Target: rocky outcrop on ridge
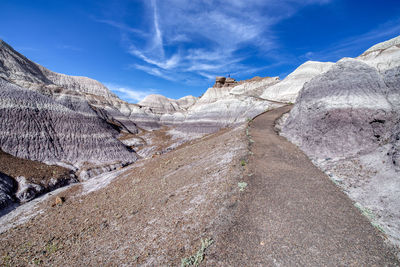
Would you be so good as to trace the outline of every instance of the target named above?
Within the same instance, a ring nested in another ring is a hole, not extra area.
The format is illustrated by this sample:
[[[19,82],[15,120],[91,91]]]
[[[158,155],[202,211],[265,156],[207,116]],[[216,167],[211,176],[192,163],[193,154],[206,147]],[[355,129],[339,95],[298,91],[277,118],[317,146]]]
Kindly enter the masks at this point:
[[[238,83],[237,82],[234,78],[228,77],[227,78],[222,76],[217,76],[216,79],[215,84],[212,86],[218,88],[225,87],[229,87],[234,86]]]
[[[282,134],[296,144],[338,183],[359,206],[363,211],[370,215],[372,221],[381,227],[396,244],[400,245],[400,182],[399,178],[400,164],[399,158],[400,150],[400,49],[400,37],[391,40],[375,46],[369,49],[356,59],[344,58],[328,69],[328,71],[315,77],[305,84],[299,94],[297,101],[283,127]]]
[[[318,75],[327,71],[334,63],[329,62],[325,62],[307,61],[290,74],[282,81],[270,87],[261,94],[261,98],[269,100],[282,102],[289,103],[294,103],[300,90],[301,90],[304,84],[309,81],[314,77]]]

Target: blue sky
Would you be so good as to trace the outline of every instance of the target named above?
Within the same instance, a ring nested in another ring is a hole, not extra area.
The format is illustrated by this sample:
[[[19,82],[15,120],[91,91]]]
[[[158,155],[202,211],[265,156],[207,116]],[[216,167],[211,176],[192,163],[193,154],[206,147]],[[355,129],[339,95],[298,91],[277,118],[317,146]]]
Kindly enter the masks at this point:
[[[71,75],[86,76],[101,81],[124,100],[134,103],[150,93],[159,93],[171,98],[179,98],[190,94],[198,97],[213,84],[215,75],[230,75],[239,80],[259,76],[279,76],[283,78],[307,60],[336,61],[343,57],[355,57],[374,44],[400,35],[400,1],[302,0],[226,0],[97,0],[62,1],[28,0],[0,0],[0,37],[28,58],[54,71]]]

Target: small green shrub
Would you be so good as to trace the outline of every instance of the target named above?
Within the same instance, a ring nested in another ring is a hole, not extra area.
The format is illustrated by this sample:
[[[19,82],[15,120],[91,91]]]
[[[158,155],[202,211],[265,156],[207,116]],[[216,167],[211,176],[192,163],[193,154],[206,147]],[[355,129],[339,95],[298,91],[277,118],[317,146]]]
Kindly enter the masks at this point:
[[[246,164],[246,162],[243,158],[240,163],[242,165],[240,166],[245,166]]]
[[[7,254],[2,257],[1,266],[12,266],[11,263],[11,257]]]
[[[365,207],[363,207],[359,202],[358,204],[357,202],[353,205],[360,210],[362,214],[368,218],[369,220],[373,220],[375,216],[374,216],[373,212],[369,209]]]
[[[55,252],[56,252],[60,249],[55,242],[51,242],[51,243],[49,242],[46,246],[45,248],[47,253],[50,255]]]
[[[183,258],[181,261],[181,267],[194,266],[199,266],[199,265],[204,259],[204,253],[206,249],[214,243],[214,242],[211,238],[207,238],[203,240],[201,240],[201,248],[193,255],[187,258]]]
[[[245,182],[240,182],[238,183],[239,191],[244,191],[248,184]]]
[[[40,259],[35,257],[35,259],[34,257],[31,261],[32,264],[36,265],[40,265],[44,262]]]
[[[384,229],[376,222],[376,218],[374,214],[369,208],[365,207],[363,207],[360,203],[356,202],[354,205],[355,207],[359,209],[364,216],[366,216],[373,226],[383,233],[385,233]]]

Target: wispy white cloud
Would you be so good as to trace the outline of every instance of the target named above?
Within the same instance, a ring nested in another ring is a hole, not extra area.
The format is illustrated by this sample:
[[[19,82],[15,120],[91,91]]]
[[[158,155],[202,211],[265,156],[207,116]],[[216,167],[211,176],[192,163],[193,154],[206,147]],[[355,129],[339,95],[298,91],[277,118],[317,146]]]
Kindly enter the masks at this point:
[[[162,58],[156,58],[152,59],[145,55],[145,53],[138,49],[133,45],[131,45],[129,51],[129,53],[141,59],[147,63],[151,64],[149,65],[154,65],[162,69],[171,69],[175,67],[179,62],[180,58],[178,54],[173,54],[170,58],[166,59]]]
[[[238,73],[254,66],[247,66],[244,62],[249,56],[243,53],[243,48],[250,45],[264,55],[269,55],[265,52],[280,46],[272,30],[272,26],[296,13],[300,9],[307,5],[327,3],[331,0],[284,0],[280,1],[264,0],[233,0],[228,3],[223,0],[205,0],[191,1],[189,5],[187,0],[171,0],[167,1],[153,0],[142,0],[142,4],[147,8],[147,24],[140,30],[130,27],[126,24],[116,22],[112,20],[97,20],[117,28],[123,32],[135,34],[128,46],[128,52],[139,60],[133,67],[158,77],[169,80],[181,79],[182,75],[195,75],[208,78],[223,73]]]
[[[155,89],[146,89],[138,90],[133,88],[112,83],[104,83],[110,90],[118,95],[123,99],[128,102],[135,103],[139,102],[144,99],[147,95],[156,93],[159,91]]]
[[[168,44],[187,43],[188,43],[192,40],[187,35],[183,34],[178,34],[174,36],[173,36],[168,39]]]
[[[171,72],[168,73],[168,71],[163,69],[151,66],[147,66],[138,64],[133,64],[131,67],[141,70],[151,75],[162,78],[166,80],[174,81],[176,80],[174,76],[171,76]]]
[[[98,19],[94,17],[90,17],[95,21],[101,23],[103,23],[118,29],[122,31],[127,32],[133,33],[139,35],[143,37],[147,37],[150,36],[146,33],[140,30],[129,26],[124,23],[108,19]]]
[[[153,42],[153,46],[152,48],[158,52],[161,57],[164,57],[163,40],[162,33],[160,29],[159,24],[158,11],[157,4],[156,0],[151,0],[150,2],[153,10],[153,17],[154,29]]]
[[[197,73],[201,76],[206,78],[210,81],[214,80],[216,76],[215,75],[209,74],[205,72],[200,71]]]

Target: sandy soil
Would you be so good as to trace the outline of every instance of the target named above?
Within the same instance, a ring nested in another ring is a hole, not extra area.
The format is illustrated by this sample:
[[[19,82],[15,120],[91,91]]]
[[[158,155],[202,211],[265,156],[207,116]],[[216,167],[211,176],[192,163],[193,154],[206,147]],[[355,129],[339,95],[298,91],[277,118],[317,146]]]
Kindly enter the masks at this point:
[[[93,191],[87,190],[86,182],[74,186],[58,194],[67,200],[60,206],[53,206],[56,195],[49,197],[36,206],[42,211],[33,218],[0,234],[2,265],[24,266],[34,264],[61,266],[67,264],[73,266],[102,266],[106,265],[119,266],[123,265],[172,266],[180,265],[182,259],[195,254],[200,247],[202,239],[218,239],[219,231],[226,231],[242,193],[239,189],[238,183],[243,175],[243,169],[239,161],[247,152],[243,127],[232,130],[224,130],[196,141],[192,141],[173,151],[136,163],[126,171],[121,170],[117,178],[105,187],[100,187]]]

